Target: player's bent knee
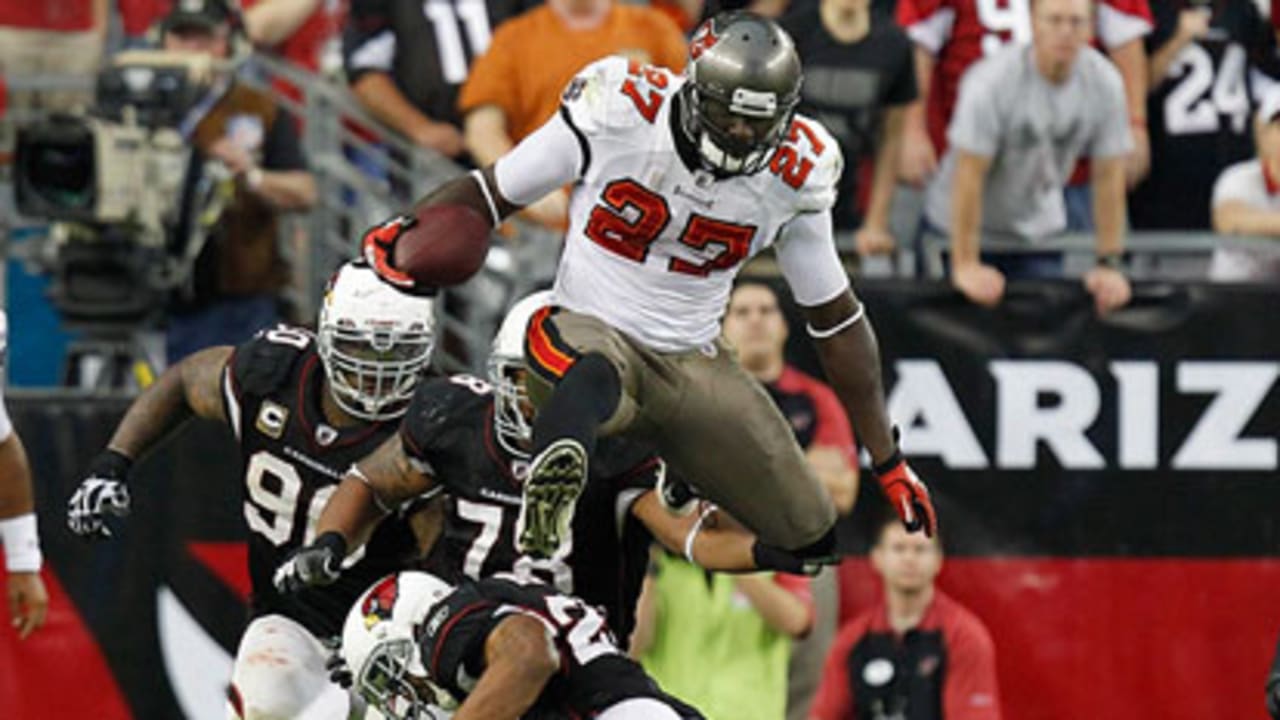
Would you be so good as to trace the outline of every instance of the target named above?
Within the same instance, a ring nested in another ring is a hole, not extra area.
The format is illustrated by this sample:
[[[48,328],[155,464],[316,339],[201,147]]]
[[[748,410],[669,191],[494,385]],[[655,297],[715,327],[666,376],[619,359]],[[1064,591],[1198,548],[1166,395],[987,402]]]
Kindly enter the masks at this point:
[[[681,720],[680,715],[673,710],[669,705],[652,698],[633,698],[613,705],[606,709],[597,716],[597,720]]]

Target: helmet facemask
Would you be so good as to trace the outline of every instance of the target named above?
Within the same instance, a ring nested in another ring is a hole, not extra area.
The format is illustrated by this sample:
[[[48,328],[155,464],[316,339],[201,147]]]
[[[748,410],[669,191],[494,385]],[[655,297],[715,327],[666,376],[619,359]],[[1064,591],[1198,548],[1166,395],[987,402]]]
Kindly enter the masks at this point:
[[[691,66],[690,79],[682,91],[681,118],[682,129],[694,144],[702,160],[711,171],[724,175],[749,175],[763,170],[784,138],[798,103],[798,94],[780,98],[775,93],[754,91],[740,86],[727,93],[717,88],[699,86],[695,70]],[[751,130],[749,141],[741,133],[730,132],[735,125]]]
[[[421,375],[429,363],[434,345],[434,334],[427,330],[380,330],[358,329],[346,322],[322,323],[319,334],[319,349],[334,400],[347,414],[369,421],[384,421],[401,417],[407,408]]]
[[[428,710],[428,703],[435,703],[436,698],[429,683],[423,678],[414,677],[409,667],[414,663],[414,641],[407,637],[398,637],[379,642],[373,649],[363,666],[357,669],[354,679],[354,688],[370,705],[378,709],[385,717],[404,718],[408,720],[429,719],[433,717]]]
[[[487,363],[489,380],[494,389],[494,424],[498,443],[508,452],[518,457],[527,457],[533,433],[531,420],[532,408],[525,382],[527,369],[523,358],[514,358],[494,353]]]

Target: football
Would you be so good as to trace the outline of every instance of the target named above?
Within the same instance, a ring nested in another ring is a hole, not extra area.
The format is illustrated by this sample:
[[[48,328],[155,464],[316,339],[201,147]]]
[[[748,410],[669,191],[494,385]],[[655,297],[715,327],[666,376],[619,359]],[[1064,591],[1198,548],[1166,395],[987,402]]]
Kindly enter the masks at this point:
[[[393,266],[412,277],[416,283],[434,287],[449,287],[463,283],[477,272],[483,264],[489,248],[490,227],[486,217],[470,207],[456,204],[432,205],[415,211],[417,224],[403,232],[396,242],[392,259]]]

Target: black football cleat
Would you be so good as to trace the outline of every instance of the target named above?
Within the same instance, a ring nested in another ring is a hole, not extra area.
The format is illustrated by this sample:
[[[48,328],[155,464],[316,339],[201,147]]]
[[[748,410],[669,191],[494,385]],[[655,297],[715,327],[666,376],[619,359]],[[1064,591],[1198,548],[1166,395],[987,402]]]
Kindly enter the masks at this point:
[[[517,549],[522,553],[541,559],[551,558],[569,538],[576,502],[587,482],[588,456],[582,445],[572,438],[563,438],[552,443],[532,461],[527,479],[524,484],[521,509],[516,526]]]

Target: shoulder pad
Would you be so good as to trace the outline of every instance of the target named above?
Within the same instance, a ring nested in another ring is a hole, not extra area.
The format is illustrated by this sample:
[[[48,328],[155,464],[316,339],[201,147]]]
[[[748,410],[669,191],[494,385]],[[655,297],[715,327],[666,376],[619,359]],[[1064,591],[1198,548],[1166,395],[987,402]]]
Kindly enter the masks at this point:
[[[822,124],[813,119],[797,114],[793,119],[787,136],[773,158],[769,169],[772,174],[797,193],[796,202],[796,212],[820,212],[833,208],[837,195],[838,185],[843,169],[843,157],[837,141]]]
[[[574,127],[588,136],[595,136],[612,129],[652,125],[662,105],[679,85],[680,76],[666,69],[648,65],[616,55],[594,62],[582,69],[567,85],[561,97],[561,103]]]
[[[305,329],[282,325],[261,332],[235,350],[231,365],[231,372],[241,393],[256,396],[265,396],[279,389],[285,385],[299,360],[315,352],[314,336]]]
[[[405,448],[413,458],[430,462],[427,457],[436,444],[437,439],[457,425],[469,421],[470,412],[478,406],[488,402],[492,395],[492,388],[485,380],[469,375],[455,375],[449,377],[432,379],[418,384],[401,426],[401,435],[405,443]]]

